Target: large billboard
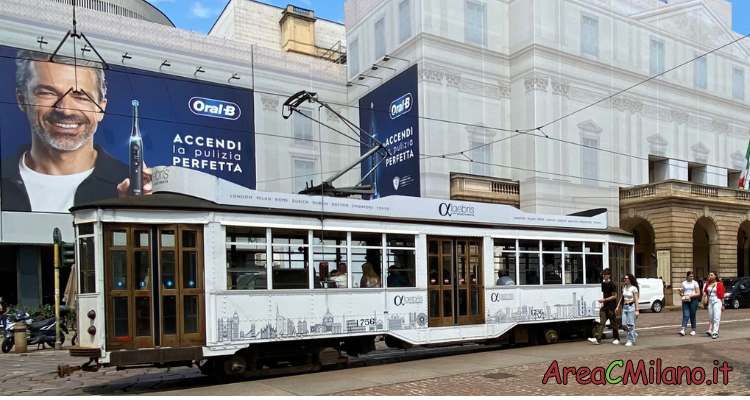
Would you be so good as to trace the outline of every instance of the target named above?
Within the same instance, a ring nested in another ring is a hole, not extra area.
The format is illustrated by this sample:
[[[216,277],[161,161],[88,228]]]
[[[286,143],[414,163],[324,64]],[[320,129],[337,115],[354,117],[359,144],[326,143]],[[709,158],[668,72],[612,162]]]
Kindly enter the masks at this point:
[[[255,188],[253,90],[211,83],[114,65],[104,69],[100,63],[56,57],[51,63],[48,54],[0,46],[0,154],[1,158],[0,209],[7,211],[67,212],[71,206],[98,200],[131,194],[148,194],[150,190],[150,166],[174,165],[206,172],[249,188]],[[140,159],[146,168],[133,168]]]
[[[419,76],[416,64],[383,84],[360,99],[359,106],[360,128],[372,135],[388,149],[390,154],[386,155],[381,151],[364,161],[361,166],[362,176],[375,169],[364,182],[373,185],[374,192],[373,199],[391,195],[420,196],[418,90],[417,81]],[[361,154],[365,153],[375,143],[362,132],[361,137]]]

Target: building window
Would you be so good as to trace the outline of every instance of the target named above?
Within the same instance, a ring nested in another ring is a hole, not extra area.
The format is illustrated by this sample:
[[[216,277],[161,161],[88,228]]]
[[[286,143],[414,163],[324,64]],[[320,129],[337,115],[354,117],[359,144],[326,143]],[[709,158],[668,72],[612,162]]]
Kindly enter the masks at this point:
[[[352,260],[351,264],[352,284],[353,288],[382,288],[382,267],[383,251],[382,234],[378,233],[367,233],[351,232],[351,254]]]
[[[732,94],[734,99],[739,100],[745,100],[745,73],[744,69],[735,67],[733,70],[733,83]]]
[[[235,227],[229,225],[226,229],[227,277],[227,290],[246,290],[267,289],[267,249],[266,228]]]
[[[305,116],[295,113],[292,122],[293,138],[301,144],[308,146],[312,145],[313,135],[313,130],[312,119],[307,117],[312,117],[312,110],[305,108],[299,108],[300,113],[304,114]]]
[[[354,39],[349,43],[348,50],[347,58],[349,67],[349,77],[353,78],[360,72],[359,57],[359,47],[358,40]]]
[[[496,282],[496,286],[506,286],[515,285],[516,277],[516,241],[513,239],[495,239],[493,248],[494,258],[494,271],[495,273],[493,278]]]
[[[379,59],[383,57],[386,53],[386,46],[385,23],[385,17],[382,17],[376,21],[374,27],[374,43],[375,59]]]
[[[297,231],[293,230],[273,229],[271,233],[272,235],[272,285],[273,289],[309,289],[308,270],[308,250],[309,244],[308,235],[308,231]]]
[[[405,41],[411,37],[411,0],[401,0],[399,4],[399,44]]]
[[[695,60],[694,65],[694,84],[695,88],[702,89],[707,89],[707,60],[705,56],[699,58]]]
[[[599,31],[598,18],[584,15],[581,16],[581,53],[592,56],[598,57],[599,53]]]
[[[650,74],[655,75],[659,74],[665,71],[665,52],[664,41],[659,39],[652,38],[650,41]]]
[[[347,251],[348,245],[346,232],[328,231],[315,231],[313,234],[313,255],[314,275],[313,280],[315,288],[348,288],[348,266]]]
[[[293,162],[293,192],[298,192],[306,188],[306,185],[314,178],[315,172],[314,165],[314,161],[310,160],[296,159]]]
[[[486,14],[486,4],[471,0],[465,0],[464,17],[465,42],[483,47],[487,45]]]
[[[598,139],[585,137],[581,139],[583,145],[580,149],[581,153],[581,177],[584,179],[598,179],[598,152],[597,148],[599,144]]]
[[[491,165],[488,164],[492,162],[492,146],[478,140],[470,140],[470,148],[475,150],[471,150],[470,156],[473,162],[470,163],[471,173],[476,175],[491,176]]]
[[[415,239],[414,235],[408,235],[386,234],[386,255],[387,275],[386,283],[388,288],[405,287],[416,287],[416,275],[415,271],[416,267],[415,254]]]

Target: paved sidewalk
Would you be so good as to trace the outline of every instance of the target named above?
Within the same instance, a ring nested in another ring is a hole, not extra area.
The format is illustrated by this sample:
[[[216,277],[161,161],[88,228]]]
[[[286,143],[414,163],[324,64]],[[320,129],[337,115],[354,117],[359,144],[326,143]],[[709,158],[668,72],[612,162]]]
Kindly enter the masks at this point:
[[[461,378],[461,374],[487,375],[497,371],[529,371],[522,380],[527,381],[540,380],[539,367],[552,357],[574,361],[582,354],[590,354],[595,350],[586,342],[574,342],[548,346],[527,347],[381,365],[376,366],[260,380],[215,386],[195,368],[182,367],[170,369],[147,368],[118,371],[113,368],[104,369],[98,372],[76,372],[72,376],[61,379],[56,376],[57,365],[63,363],[79,366],[84,360],[69,356],[67,351],[41,350],[23,354],[0,354],[0,395],[62,395],[158,393],[175,394],[327,394],[355,390],[385,391],[390,389],[381,385],[415,385],[416,390],[427,393],[430,386],[427,380],[419,384],[419,380],[433,379],[438,381]],[[733,339],[750,338],[750,309],[725,311],[724,319],[742,321],[722,324],[722,339],[717,343],[701,337],[680,339],[676,334],[681,318],[678,312],[651,313],[643,312],[638,323],[642,330],[641,342],[633,351],[651,351],[647,349],[671,348],[678,344],[677,340],[688,340],[706,347],[706,351],[720,350],[722,355],[736,350],[740,354],[746,354],[749,343],[745,343],[745,348],[723,347]],[[625,351],[623,346],[602,345],[595,348],[596,353],[604,355]],[[496,388],[490,384],[479,392],[490,395]],[[506,387],[512,380],[494,379],[501,387]],[[705,320],[705,310],[700,310],[699,321]],[[452,393],[450,388],[444,388],[445,394]],[[742,364],[738,369],[750,370]],[[412,390],[397,386],[397,390]]]

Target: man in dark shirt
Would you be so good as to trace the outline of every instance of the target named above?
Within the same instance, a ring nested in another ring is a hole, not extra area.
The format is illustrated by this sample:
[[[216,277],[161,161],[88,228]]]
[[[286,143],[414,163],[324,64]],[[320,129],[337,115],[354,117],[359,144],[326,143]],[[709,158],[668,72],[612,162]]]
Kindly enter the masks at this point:
[[[603,337],[603,333],[606,322],[608,319],[613,332],[613,344],[619,344],[619,325],[615,311],[617,303],[617,289],[614,283],[611,282],[611,277],[609,269],[602,270],[602,282],[601,287],[603,298],[597,301],[601,304],[600,313],[600,321],[594,332],[594,337],[587,339],[594,344],[599,344]]]

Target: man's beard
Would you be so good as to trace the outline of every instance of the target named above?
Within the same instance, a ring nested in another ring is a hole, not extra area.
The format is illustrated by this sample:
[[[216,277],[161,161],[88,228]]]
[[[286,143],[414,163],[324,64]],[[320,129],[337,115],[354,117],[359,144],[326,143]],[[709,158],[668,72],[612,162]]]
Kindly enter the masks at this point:
[[[59,151],[75,151],[79,149],[91,139],[94,133],[93,129],[89,131],[85,130],[83,134],[74,136],[68,135],[53,135],[46,131],[40,124],[34,121],[31,124],[33,134],[39,139],[51,147]],[[78,118],[79,122],[83,122],[83,118]],[[91,126],[87,122],[84,126]]]

